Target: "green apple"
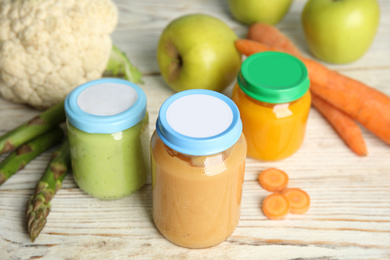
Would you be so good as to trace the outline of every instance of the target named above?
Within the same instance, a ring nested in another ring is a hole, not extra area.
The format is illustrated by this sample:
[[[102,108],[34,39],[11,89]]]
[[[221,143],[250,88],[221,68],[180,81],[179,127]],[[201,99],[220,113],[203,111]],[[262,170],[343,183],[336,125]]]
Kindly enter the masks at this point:
[[[302,13],[302,22],[307,43],[313,55],[318,58],[325,61],[338,64],[351,62],[357,60],[367,51],[373,40],[376,33],[379,22],[380,13],[379,6],[376,0],[309,0],[306,4]]]
[[[175,91],[180,91],[190,89],[207,89],[217,91],[221,91],[231,84],[236,77],[241,65],[241,55],[237,50],[234,43],[237,37],[233,30],[220,20],[212,16],[201,14],[192,14],[180,17],[174,20],[163,30],[158,44],[157,55],[158,62],[161,73],[167,84]]]
[[[280,22],[287,12],[293,0],[228,0],[229,9],[232,15],[236,20],[245,24],[250,25],[256,22],[261,22],[269,24],[274,25]]]

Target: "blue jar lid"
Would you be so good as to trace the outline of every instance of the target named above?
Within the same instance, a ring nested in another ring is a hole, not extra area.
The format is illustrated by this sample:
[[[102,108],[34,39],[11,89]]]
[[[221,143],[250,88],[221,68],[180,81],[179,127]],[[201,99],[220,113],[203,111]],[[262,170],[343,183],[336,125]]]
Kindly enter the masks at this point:
[[[181,153],[198,156],[210,155],[222,152],[235,144],[241,136],[242,130],[242,124],[238,108],[232,100],[223,94],[214,91],[201,89],[194,89],[180,92],[175,94],[167,99],[161,106],[156,124],[156,131],[161,140],[169,147]]]
[[[119,132],[129,128],[137,124],[144,118],[146,111],[146,96],[142,89],[135,84],[126,80],[114,78],[104,78],[96,80],[90,81],[77,87],[68,94],[65,100],[65,111],[68,121],[75,127],[85,132],[92,133],[100,133],[109,134]]]

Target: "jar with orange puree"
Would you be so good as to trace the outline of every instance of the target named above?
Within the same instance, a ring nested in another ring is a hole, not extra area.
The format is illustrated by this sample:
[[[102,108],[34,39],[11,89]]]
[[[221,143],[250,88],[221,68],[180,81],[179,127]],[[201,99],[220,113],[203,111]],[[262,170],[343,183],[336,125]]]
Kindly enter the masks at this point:
[[[292,155],[298,150],[302,143],[304,138],[306,125],[311,103],[311,98],[309,88],[310,84],[306,67],[300,60],[288,54],[279,52],[264,52],[252,55],[245,60],[241,66],[241,70],[237,78],[237,83],[233,90],[232,99],[239,108],[243,125],[243,132],[246,138],[248,145],[248,156],[254,158],[261,160],[268,161],[280,160]]]
[[[203,248],[217,245],[229,237],[239,223],[242,187],[244,179],[246,153],[247,149],[245,138],[243,134],[239,111],[233,101],[223,94],[208,90],[188,90],[177,93],[166,100],[160,108],[155,131],[151,139],[153,203],[153,217],[155,225],[164,237],[175,244],[190,248]]]

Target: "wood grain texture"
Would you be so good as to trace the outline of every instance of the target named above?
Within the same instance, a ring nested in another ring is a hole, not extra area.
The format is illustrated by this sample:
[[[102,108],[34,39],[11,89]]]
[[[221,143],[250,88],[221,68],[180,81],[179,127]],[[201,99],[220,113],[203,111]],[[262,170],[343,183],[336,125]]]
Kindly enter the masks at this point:
[[[120,200],[105,201],[92,198],[78,189],[71,175],[66,177],[63,187],[52,201],[52,209],[45,227],[35,243],[30,243],[25,229],[24,216],[26,203],[49,160],[50,152],[44,153],[0,187],[0,259],[310,259],[390,259],[390,147],[363,128],[369,154],[366,158],[360,158],[351,152],[317,111],[311,109],[304,143],[300,150],[291,157],[279,162],[261,162],[248,158],[243,193],[240,224],[229,239],[216,247],[199,250],[192,250],[175,246],[162,237],[153,224],[151,213],[151,187],[149,178],[146,186],[131,196]],[[240,37],[245,37],[247,28],[231,19],[225,0],[154,1],[116,0],[120,11],[119,24],[112,37],[115,44],[126,53],[145,75],[143,88],[148,98],[148,110],[150,114],[150,132],[154,131],[158,110],[163,101],[174,93],[166,86],[160,75],[156,59],[156,49],[159,36],[163,28],[173,19],[184,14],[200,12],[217,16],[231,26]],[[268,221],[260,210],[261,202],[269,192],[260,188],[257,182],[257,173],[268,167],[278,167],[287,172],[290,178],[289,187],[300,187],[310,194],[312,201],[311,209],[304,215],[290,215],[283,221]],[[374,42],[368,52],[356,62],[344,65],[328,65],[332,68],[366,83],[390,95],[390,1],[380,0],[381,16],[380,26]],[[11,103],[0,98],[0,135],[39,113],[26,106]],[[306,55],[310,55],[304,39],[300,21],[300,16],[305,0],[295,0],[285,19],[277,26],[291,38]],[[232,87],[228,87],[224,94],[230,95]]]

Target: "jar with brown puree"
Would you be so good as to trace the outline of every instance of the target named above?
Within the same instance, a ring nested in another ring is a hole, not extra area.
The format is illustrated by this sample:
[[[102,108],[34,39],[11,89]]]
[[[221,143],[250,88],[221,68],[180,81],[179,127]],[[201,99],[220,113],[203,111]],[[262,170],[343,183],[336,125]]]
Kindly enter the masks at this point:
[[[203,248],[217,245],[229,237],[239,222],[242,187],[245,169],[245,160],[247,147],[245,138],[242,132],[242,125],[238,109],[234,103],[227,97],[217,92],[206,90],[190,90],[180,92],[167,99],[161,107],[156,125],[156,129],[151,140],[153,199],[153,219],[158,229],[165,238],[178,245],[190,248]]]

